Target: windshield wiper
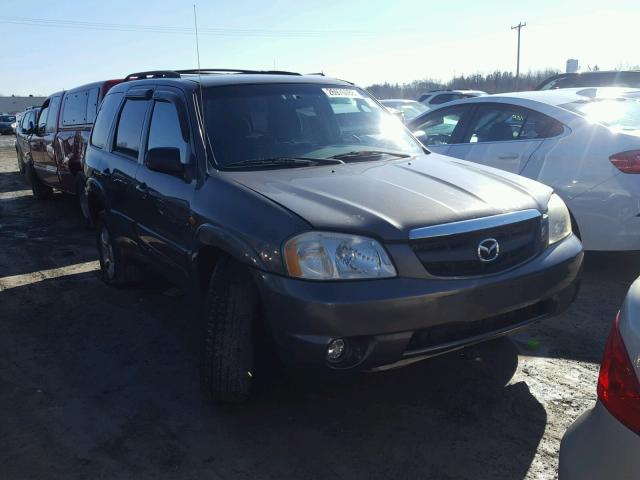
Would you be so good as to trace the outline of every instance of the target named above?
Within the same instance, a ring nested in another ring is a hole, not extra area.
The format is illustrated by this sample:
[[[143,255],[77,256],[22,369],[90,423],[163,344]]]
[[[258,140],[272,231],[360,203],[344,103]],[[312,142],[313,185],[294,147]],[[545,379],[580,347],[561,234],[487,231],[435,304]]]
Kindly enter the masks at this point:
[[[274,158],[251,159],[247,159],[224,165],[224,168],[228,169],[232,169],[250,167],[267,167],[271,166],[284,167],[302,167],[323,164],[344,164],[343,160],[331,158],[327,159],[323,158],[288,157],[272,157]]]
[[[329,158],[343,160],[358,160],[367,159],[373,157],[378,157],[386,155],[393,156],[400,158],[406,158],[412,155],[406,154],[393,152],[372,150],[364,150],[362,151],[353,151],[341,154],[335,155]]]

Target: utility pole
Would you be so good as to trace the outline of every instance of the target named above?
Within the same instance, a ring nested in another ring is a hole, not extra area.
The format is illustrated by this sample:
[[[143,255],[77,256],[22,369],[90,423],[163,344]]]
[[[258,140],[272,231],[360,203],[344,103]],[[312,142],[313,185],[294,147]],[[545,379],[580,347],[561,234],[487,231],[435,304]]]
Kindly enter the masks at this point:
[[[511,27],[511,30],[517,29],[518,30],[517,53],[517,59],[516,80],[516,89],[520,88],[519,87],[520,60],[520,47],[521,29],[526,26],[526,22],[524,23],[520,22],[518,25],[514,26]]]

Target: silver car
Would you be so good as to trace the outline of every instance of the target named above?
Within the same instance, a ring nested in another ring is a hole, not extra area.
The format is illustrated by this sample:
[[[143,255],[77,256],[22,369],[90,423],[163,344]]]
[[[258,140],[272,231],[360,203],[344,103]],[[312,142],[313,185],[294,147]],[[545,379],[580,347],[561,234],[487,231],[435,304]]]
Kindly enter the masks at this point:
[[[561,443],[559,471],[559,480],[597,480],[636,479],[640,477],[640,278],[630,288],[621,310],[616,317],[606,346],[597,387],[598,399],[595,407],[578,418],[566,433]]]

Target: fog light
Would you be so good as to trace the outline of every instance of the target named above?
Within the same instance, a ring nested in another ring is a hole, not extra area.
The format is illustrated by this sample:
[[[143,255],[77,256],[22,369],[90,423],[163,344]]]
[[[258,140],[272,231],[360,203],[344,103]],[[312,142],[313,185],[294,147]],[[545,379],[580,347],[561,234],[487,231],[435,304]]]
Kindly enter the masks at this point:
[[[330,342],[327,349],[327,359],[334,362],[340,359],[344,354],[346,350],[346,341],[342,339],[335,339]]]

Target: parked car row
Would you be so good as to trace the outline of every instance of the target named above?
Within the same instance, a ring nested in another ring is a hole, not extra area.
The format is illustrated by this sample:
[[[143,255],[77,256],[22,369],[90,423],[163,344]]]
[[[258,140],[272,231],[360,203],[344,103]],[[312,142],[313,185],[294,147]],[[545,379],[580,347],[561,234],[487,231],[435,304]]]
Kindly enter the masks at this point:
[[[84,176],[81,163],[99,104],[110,88],[122,80],[110,80],[85,85],[66,91],[51,94],[40,107],[27,110],[23,115],[16,133],[16,150],[20,171],[25,173],[32,187],[34,198],[44,199],[51,195],[53,189],[72,194],[78,195],[82,212],[86,220],[89,218],[84,191]]]

